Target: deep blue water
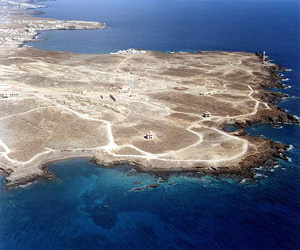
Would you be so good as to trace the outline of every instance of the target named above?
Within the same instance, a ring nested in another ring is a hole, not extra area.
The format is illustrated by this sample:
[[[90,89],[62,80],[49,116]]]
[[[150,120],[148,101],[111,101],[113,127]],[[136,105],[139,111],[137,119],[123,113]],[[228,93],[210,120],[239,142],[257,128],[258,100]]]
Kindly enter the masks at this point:
[[[256,169],[257,181],[249,183],[239,183],[239,180],[228,178],[215,179],[211,177],[172,175],[167,183],[159,183],[160,179],[148,174],[137,173],[127,166],[111,169],[99,168],[85,160],[73,160],[51,164],[50,168],[58,178],[38,182],[22,188],[2,191],[0,195],[0,249],[131,249],[300,249],[300,172],[299,168],[300,132],[299,126],[284,125],[280,130],[266,125],[249,128],[251,134],[270,138],[294,146],[286,154],[291,160],[290,162],[280,161],[280,165],[274,169]],[[64,19],[78,19],[102,21],[106,22],[110,28],[105,30],[89,31],[58,31],[44,32],[38,37],[48,40],[28,44],[44,49],[59,50],[86,53],[107,53],[129,48],[138,48],[165,51],[225,50],[230,51],[247,51],[252,52],[265,50],[274,61],[293,70],[285,73],[292,88],[283,91],[296,96],[279,105],[299,116],[299,66],[300,50],[299,13],[300,7],[298,1],[281,0],[199,0],[112,0],[108,1],[84,0],[59,0],[55,2],[47,2],[46,16]],[[135,187],[141,187],[158,182],[159,188],[134,191]],[[4,186],[4,178],[0,179],[0,183]]]

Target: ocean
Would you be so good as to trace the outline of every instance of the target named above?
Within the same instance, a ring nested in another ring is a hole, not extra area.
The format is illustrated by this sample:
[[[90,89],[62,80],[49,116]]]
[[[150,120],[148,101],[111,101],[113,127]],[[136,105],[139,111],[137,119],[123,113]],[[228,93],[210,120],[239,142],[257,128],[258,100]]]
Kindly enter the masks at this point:
[[[98,167],[87,159],[80,159],[57,162],[50,165],[50,170],[57,175],[55,179],[39,181],[27,186],[0,191],[0,250],[63,249],[175,249],[246,249],[250,250],[271,249],[293,250],[300,249],[300,158],[300,126],[286,125],[276,129],[264,124],[259,124],[247,129],[251,135],[265,137],[293,146],[286,154],[290,161],[282,161],[274,168],[257,168],[255,181],[245,182],[233,177],[217,177],[189,174],[171,175],[167,182],[154,175],[136,172],[129,166],[121,166],[111,169]],[[109,28],[104,30],[85,31],[44,31],[37,37],[45,41],[26,44],[46,50],[69,51],[83,53],[110,53],[121,49],[136,48],[164,51],[182,51],[213,50],[260,52],[264,50],[273,61],[292,70],[284,73],[291,88],[282,91],[293,96],[279,105],[299,117],[300,113],[299,91],[300,59],[300,3],[296,0],[115,0],[58,0],[43,3],[47,6],[42,16],[69,20],[76,19],[106,22]],[[158,188],[135,190],[155,183],[159,184]],[[1,175],[0,185],[4,187],[5,179]]]

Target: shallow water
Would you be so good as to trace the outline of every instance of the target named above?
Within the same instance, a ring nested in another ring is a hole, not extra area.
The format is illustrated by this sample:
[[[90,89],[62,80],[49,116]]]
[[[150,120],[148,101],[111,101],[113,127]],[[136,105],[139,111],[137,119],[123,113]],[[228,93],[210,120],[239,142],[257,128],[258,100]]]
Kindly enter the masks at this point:
[[[274,129],[267,125],[253,126],[249,131],[253,135],[266,137],[294,146],[286,154],[291,161],[280,161],[279,166],[274,169],[259,168],[255,170],[257,182],[250,182],[226,178],[216,179],[206,176],[198,176],[172,175],[168,182],[162,183],[153,175],[137,173],[127,166],[110,169],[100,168],[86,160],[73,160],[51,164],[50,168],[58,177],[52,180],[41,181],[19,189],[5,190],[0,193],[0,249],[188,249],[300,249],[300,210],[299,183],[300,179],[299,160],[300,147],[299,140],[300,130],[299,126],[283,125],[282,129]],[[166,51],[226,50],[231,51],[247,51],[252,52],[266,50],[268,55],[276,62],[293,70],[283,74],[291,80],[286,83],[293,87],[283,92],[299,97],[299,1],[269,0],[262,1],[250,0],[239,1],[233,0],[224,1],[218,0],[168,0],[128,1],[114,0],[110,1],[88,0],[58,0],[54,2],[45,2],[49,7],[45,16],[66,19],[77,19],[105,21],[111,29],[92,31],[59,31],[43,32],[39,37],[48,41],[29,43],[42,49],[60,50],[87,53],[107,53],[130,47]],[[299,98],[291,98],[279,105],[299,116]],[[158,182],[160,187],[134,192],[135,187],[143,187]],[[0,183],[4,183],[0,177]]]

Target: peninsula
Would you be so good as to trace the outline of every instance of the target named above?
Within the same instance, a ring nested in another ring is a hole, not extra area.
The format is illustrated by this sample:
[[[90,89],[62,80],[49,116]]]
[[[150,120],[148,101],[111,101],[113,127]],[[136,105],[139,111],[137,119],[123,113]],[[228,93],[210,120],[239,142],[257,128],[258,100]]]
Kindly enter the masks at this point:
[[[22,46],[28,41],[34,39],[40,30],[63,29],[101,29],[107,27],[104,23],[81,21],[65,21],[35,17],[36,9],[44,7],[31,1],[14,1],[0,0],[0,171],[7,173],[7,185],[15,185],[28,182],[34,179],[49,176],[45,167],[48,162],[69,158],[87,157],[104,166],[112,166],[118,164],[132,164],[144,171],[194,171],[208,173],[242,173],[247,174],[252,167],[258,166],[275,157],[283,157],[282,153],[289,147],[267,139],[251,137],[242,129],[232,132],[223,131],[226,125],[236,125],[243,127],[255,122],[288,123],[298,123],[297,119],[277,106],[274,102],[285,95],[266,89],[270,87],[283,87],[280,76],[277,72],[285,69],[268,61],[259,54],[240,52],[226,52],[168,53],[130,49],[111,54],[91,55],[39,50]]]

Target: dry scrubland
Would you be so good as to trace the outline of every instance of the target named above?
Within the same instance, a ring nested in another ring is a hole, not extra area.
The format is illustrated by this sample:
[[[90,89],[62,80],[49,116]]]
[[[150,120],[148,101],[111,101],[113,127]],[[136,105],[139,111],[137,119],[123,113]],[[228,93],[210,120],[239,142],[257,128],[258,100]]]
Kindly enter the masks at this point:
[[[263,139],[249,137],[242,131],[229,133],[222,130],[225,124],[246,124],[254,121],[295,122],[295,119],[271,103],[278,95],[265,90],[265,86],[278,85],[276,75],[273,71],[279,67],[271,63],[263,64],[261,58],[252,53],[236,52],[200,52],[195,54],[183,53],[170,54],[158,52],[132,50],[110,55],[89,55],[38,50],[34,48],[19,47],[25,42],[33,38],[40,29],[85,29],[104,28],[105,24],[74,21],[66,22],[50,19],[34,18],[27,6],[8,3],[2,0],[0,6],[0,95],[0,168],[8,174],[7,180],[12,184],[26,182],[38,176],[46,176],[43,165],[50,161],[72,157],[93,157],[99,164],[110,165],[124,163],[131,163],[146,171],[188,171],[192,170],[207,172],[245,172],[251,167],[261,164],[275,155],[281,155],[285,146]],[[154,133],[153,139],[144,139],[145,134],[150,131]]]

